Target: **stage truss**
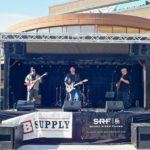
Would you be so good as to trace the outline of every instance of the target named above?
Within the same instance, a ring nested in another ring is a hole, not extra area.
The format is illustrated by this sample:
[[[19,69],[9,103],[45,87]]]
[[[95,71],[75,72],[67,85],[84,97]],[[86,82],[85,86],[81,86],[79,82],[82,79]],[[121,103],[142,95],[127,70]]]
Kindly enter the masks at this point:
[[[150,34],[125,34],[107,33],[33,33],[25,32],[22,32],[18,33],[0,33],[0,43],[7,42],[58,42],[75,43],[150,43]]]

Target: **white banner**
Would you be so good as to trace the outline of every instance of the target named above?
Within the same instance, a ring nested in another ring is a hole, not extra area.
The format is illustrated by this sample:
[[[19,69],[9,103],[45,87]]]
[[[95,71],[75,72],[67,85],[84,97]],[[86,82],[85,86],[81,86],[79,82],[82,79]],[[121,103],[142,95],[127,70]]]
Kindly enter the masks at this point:
[[[22,124],[23,126],[23,140],[28,140],[36,138],[72,138],[72,112],[36,112],[32,113],[24,115],[10,119],[3,121],[2,124],[7,124],[7,125],[11,124],[15,124],[19,125]]]

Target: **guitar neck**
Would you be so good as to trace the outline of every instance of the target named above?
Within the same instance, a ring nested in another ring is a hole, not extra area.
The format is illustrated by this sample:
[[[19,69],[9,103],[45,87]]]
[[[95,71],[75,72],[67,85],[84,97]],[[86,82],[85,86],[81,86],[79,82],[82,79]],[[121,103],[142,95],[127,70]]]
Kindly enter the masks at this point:
[[[79,85],[81,83],[79,82],[75,84],[74,83],[74,87]]]
[[[34,84],[38,81],[43,77],[47,75],[48,74],[44,74],[42,75],[35,80],[34,81],[35,83]]]

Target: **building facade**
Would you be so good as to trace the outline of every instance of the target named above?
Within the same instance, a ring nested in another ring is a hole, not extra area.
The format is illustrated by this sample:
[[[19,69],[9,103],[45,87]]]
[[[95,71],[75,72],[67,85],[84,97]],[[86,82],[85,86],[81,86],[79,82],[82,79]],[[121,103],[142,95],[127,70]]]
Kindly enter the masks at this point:
[[[49,16],[35,19],[23,22],[10,27],[8,30],[10,32],[24,32],[55,33],[64,33],[68,32],[75,33],[82,33],[87,32],[93,33],[97,32],[112,33],[148,33],[150,30],[150,8],[149,1],[143,0],[136,0],[131,1],[127,0],[79,0],[68,3],[62,4],[51,7],[49,7]]]

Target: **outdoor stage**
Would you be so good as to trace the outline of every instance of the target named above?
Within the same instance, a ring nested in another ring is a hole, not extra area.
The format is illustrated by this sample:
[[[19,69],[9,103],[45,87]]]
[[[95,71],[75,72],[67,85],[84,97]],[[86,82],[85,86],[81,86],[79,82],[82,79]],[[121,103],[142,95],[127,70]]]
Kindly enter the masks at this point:
[[[150,90],[150,54],[149,35],[108,34],[61,34],[44,34],[20,33],[4,34],[0,33],[0,38],[5,57],[4,72],[5,77],[4,84],[4,98],[1,104],[3,110],[0,111],[0,117],[3,125],[11,125],[15,122],[18,126],[23,125],[24,130],[22,133],[24,144],[33,143],[47,143],[51,144],[68,143],[78,143],[93,144],[123,142],[131,143],[131,123],[141,123],[150,122],[150,100]],[[42,97],[40,105],[41,109],[31,112],[21,112],[12,110],[13,106],[20,100],[26,100],[26,87],[23,85],[25,76],[27,75],[31,66],[34,66],[40,75],[48,71],[48,76],[44,77],[40,89],[40,93]],[[88,104],[78,112],[65,112],[61,109],[65,99],[64,77],[68,73],[70,66],[75,66],[82,79],[86,79],[90,80],[81,89],[82,93],[81,100],[86,102]],[[116,100],[116,97],[112,98],[106,98],[106,92],[115,91],[115,85],[121,76],[120,69],[126,67],[132,79],[131,90],[131,109],[123,111],[117,111],[107,112],[105,109],[105,104],[107,100]]]
[[[31,66],[34,66],[39,74],[41,75],[46,72],[49,74],[44,78],[40,88],[41,100],[40,106],[43,108],[47,107],[54,108],[58,106],[61,107],[64,102],[66,95],[64,83],[64,77],[69,71],[70,66],[75,66],[77,71],[80,75],[81,80],[88,79],[88,82],[81,87],[81,99],[88,103],[88,107],[97,108],[104,108],[106,100],[106,93],[110,91],[115,91],[115,84],[120,78],[121,74],[120,72],[121,68],[126,67],[132,79],[130,98],[132,107],[135,107],[137,101],[140,107],[149,108],[149,79],[149,43],[148,45],[149,40],[148,36],[133,34],[129,35],[123,34],[67,34],[54,34],[10,33],[11,34],[1,33],[1,43],[4,53],[5,58],[4,71],[5,76],[4,85],[4,92],[3,90],[4,99],[2,103],[1,102],[2,109],[11,109],[18,100],[26,100],[26,86],[23,85],[25,77],[28,73]],[[112,99],[115,100],[116,96]]]

